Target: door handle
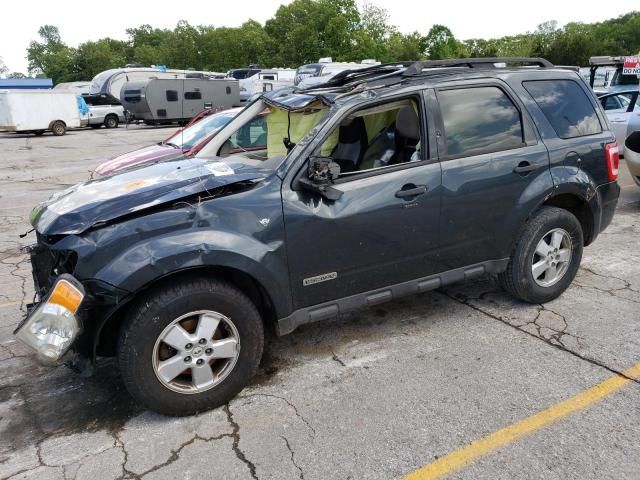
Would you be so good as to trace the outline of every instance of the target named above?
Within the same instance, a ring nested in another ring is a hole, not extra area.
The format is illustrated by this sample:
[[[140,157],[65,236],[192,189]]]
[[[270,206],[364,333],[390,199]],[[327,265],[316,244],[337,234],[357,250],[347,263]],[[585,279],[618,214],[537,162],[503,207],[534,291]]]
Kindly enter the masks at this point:
[[[521,174],[526,174],[537,169],[538,165],[532,164],[526,161],[521,161],[513,170],[514,173]]]
[[[626,121],[626,119],[624,118],[613,118],[609,120],[613,123],[625,123]]]
[[[407,184],[402,187],[402,189],[396,192],[395,195],[398,198],[403,198],[405,199],[418,196],[426,193],[427,189],[427,185],[419,185]]]

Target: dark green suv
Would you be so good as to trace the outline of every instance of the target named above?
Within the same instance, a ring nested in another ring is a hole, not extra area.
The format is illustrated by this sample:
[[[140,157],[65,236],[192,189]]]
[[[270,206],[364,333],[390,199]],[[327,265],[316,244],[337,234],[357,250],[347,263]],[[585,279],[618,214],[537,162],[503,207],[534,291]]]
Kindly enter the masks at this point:
[[[611,221],[619,194],[617,145],[596,98],[576,72],[554,67],[544,59],[496,58],[420,62],[409,65],[383,65],[339,74],[310,90],[291,88],[268,93],[246,107],[196,155],[132,169],[72,187],[35,208],[31,216],[38,240],[30,249],[38,300],[15,334],[49,363],[67,359],[78,368],[90,369],[97,356],[117,355],[125,383],[134,397],[153,410],[178,416],[222,405],[239,392],[253,376],[262,356],[264,328],[271,327],[281,336],[306,323],[318,321],[355,309],[486,274],[497,274],[505,289],[525,302],[542,303],[557,297],[571,284],[584,250]]]

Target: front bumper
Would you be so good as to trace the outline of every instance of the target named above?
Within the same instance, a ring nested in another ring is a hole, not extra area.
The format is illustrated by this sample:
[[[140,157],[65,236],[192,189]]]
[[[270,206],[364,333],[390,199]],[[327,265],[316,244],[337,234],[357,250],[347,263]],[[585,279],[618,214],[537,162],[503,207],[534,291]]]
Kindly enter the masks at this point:
[[[36,305],[31,308],[27,316],[14,331],[16,338],[35,352],[39,361],[44,364],[58,364],[77,339],[81,331],[81,323],[77,314],[78,307],[77,298],[81,304],[85,294],[82,284],[71,275],[63,274],[57,280],[49,295]],[[66,299],[60,291],[65,290],[75,296],[75,302],[72,306]]]

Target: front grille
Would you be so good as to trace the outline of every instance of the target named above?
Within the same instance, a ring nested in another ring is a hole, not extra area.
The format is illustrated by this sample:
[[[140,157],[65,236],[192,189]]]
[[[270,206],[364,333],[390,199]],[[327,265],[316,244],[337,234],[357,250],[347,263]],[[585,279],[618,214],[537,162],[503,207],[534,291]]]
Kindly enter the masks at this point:
[[[65,273],[73,274],[77,257],[75,252],[66,250],[55,250],[38,238],[38,243],[30,249],[30,258],[32,266],[32,271],[36,292],[41,300],[49,292],[55,280],[60,274]]]
[[[55,258],[51,250],[39,243],[31,252],[30,256],[31,260],[33,277],[35,285],[35,291],[41,299],[49,291],[52,285],[52,281],[51,277],[53,272],[55,262]]]

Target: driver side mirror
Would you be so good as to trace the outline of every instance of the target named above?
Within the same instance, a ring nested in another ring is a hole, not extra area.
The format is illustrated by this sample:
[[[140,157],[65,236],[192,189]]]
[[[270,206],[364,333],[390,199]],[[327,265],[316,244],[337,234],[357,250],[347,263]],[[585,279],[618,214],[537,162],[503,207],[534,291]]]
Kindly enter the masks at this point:
[[[338,200],[344,193],[332,186],[332,185],[339,176],[340,172],[340,166],[330,157],[310,157],[306,177],[299,180],[300,185],[307,190],[318,193],[328,200]]]

